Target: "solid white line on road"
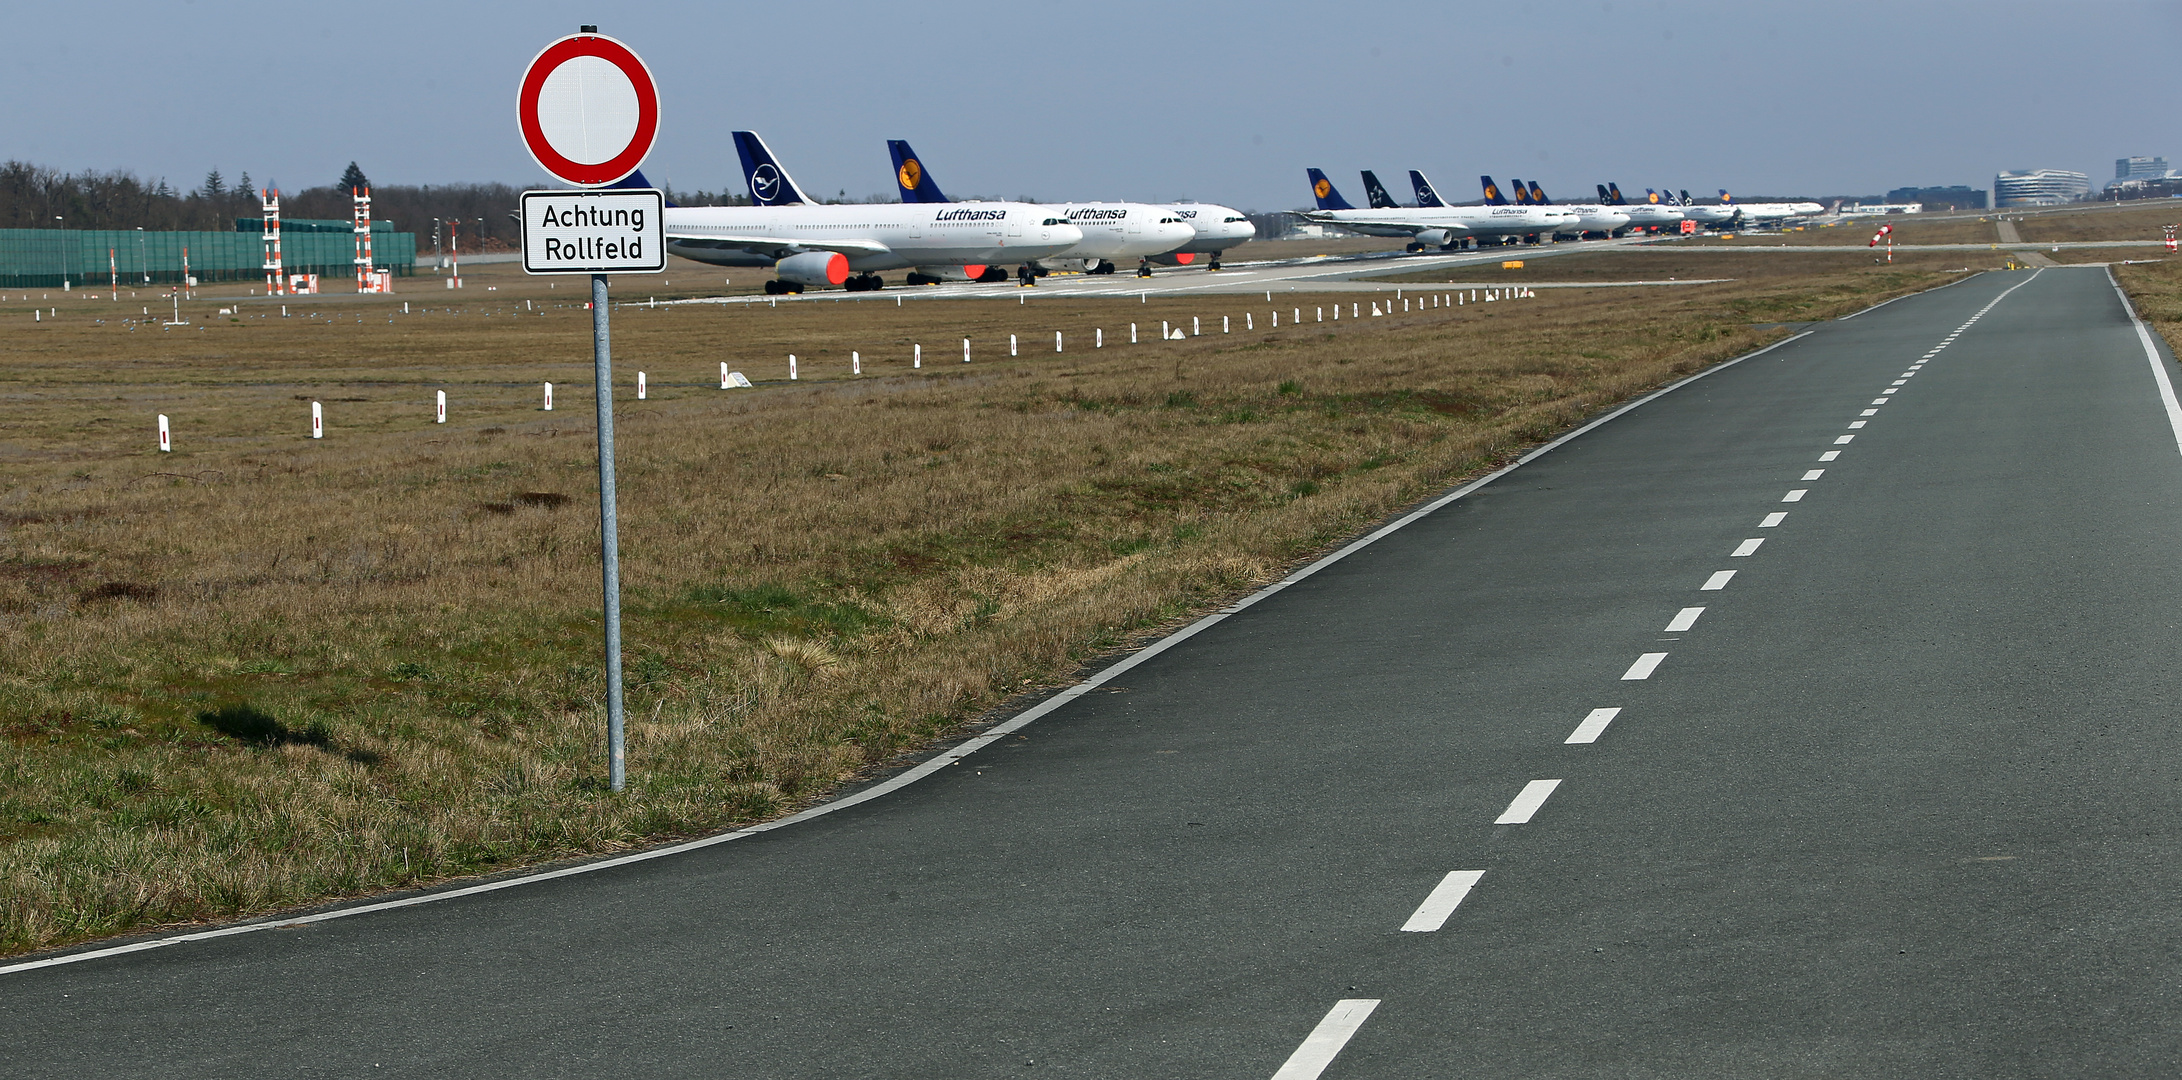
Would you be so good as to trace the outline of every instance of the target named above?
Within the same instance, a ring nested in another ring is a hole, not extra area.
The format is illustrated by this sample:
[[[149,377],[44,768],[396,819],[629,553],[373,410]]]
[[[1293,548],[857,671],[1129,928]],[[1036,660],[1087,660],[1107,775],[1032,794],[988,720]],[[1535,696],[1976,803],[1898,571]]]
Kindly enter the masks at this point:
[[[1688,607],[1680,610],[1665,628],[1663,632],[1668,633],[1680,633],[1692,629],[1701,615],[1706,609],[1702,607]]]
[[[1865,427],[1868,422],[1861,420],[1850,422],[1849,427],[1852,429],[1859,429]]]
[[[1732,553],[1730,557],[1746,557],[1755,553],[1764,542],[1763,538],[1744,539]]]
[[[1819,460],[1823,462],[1830,462],[1838,459],[1840,455],[1841,451],[1835,450],[1830,450],[1821,454]]]
[[[1317,1080],[1380,1003],[1380,999],[1342,999],[1332,1008],[1278,1071],[1272,1076],[1272,1080]]]
[[[1763,528],[1777,527],[1787,516],[1787,512],[1774,512],[1768,514],[1760,522],[1758,527]]]
[[[1877,408],[1868,408],[1861,411],[1859,415],[1865,417],[1875,416],[1878,412]]]
[[[1781,502],[1786,503],[1791,503],[1800,502],[1807,493],[1809,489],[1793,489],[1782,497]]]
[[[1450,916],[1485,873],[1481,870],[1448,872],[1399,930],[1406,932],[1435,932],[1441,930]]]
[[[1723,589],[1738,571],[1732,570],[1723,570],[1713,573],[1700,588],[1700,591],[1718,591]]]
[[[2175,391],[2147,325],[2137,315],[2133,306],[2108,269],[2109,277],[2133,323],[2141,345],[2150,364],[2171,429],[2176,437],[2178,450],[2182,450],[2182,403],[2178,403]]]
[[[1668,654],[1664,652],[1642,654],[1621,677],[1623,681],[1638,681],[1648,679]]]
[[[1804,481],[1814,481],[1821,478],[1825,470],[1821,469],[1813,469],[1806,472],[1801,479]]]
[[[1618,707],[1593,709],[1564,742],[1564,744],[1590,744],[1595,742],[1622,709]]]
[[[1531,780],[1496,820],[1494,824],[1527,824],[1563,780],[1557,779]],[[1667,654],[1646,654],[1661,657]]]
[[[1845,434],[1837,437],[1834,441],[1835,445],[1844,445],[1853,441],[1854,434]]]

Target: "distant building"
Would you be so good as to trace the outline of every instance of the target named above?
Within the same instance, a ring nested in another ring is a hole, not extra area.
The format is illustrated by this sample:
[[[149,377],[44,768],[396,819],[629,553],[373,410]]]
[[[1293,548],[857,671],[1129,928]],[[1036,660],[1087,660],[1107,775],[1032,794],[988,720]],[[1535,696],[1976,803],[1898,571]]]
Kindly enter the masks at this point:
[[[2163,156],[2147,157],[2140,156],[2120,158],[2116,160],[2115,181],[2123,181],[2137,179],[2155,179],[2167,177],[2171,173],[2167,161]]]
[[[1985,191],[1962,185],[1951,186],[1905,187],[1894,189],[1885,195],[1885,202],[1892,204],[1919,203],[1929,210],[1948,209],[1986,209],[1988,196]]]
[[[1995,207],[2062,204],[2087,199],[2091,190],[2089,177],[2086,173],[2057,169],[2038,169],[2004,172],[1996,174],[1993,190]]]

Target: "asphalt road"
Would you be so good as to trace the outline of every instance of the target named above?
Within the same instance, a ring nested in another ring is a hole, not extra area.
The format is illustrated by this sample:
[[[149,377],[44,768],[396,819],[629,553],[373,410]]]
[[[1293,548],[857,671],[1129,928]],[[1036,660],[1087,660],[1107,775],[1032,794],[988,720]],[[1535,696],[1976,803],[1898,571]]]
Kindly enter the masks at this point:
[[[701,851],[439,903],[0,975],[0,1070],[11,1076],[1234,1077],[2157,1077],[2182,1072],[2177,950],[2182,940],[2182,668],[2182,457],[2137,334],[2102,269],[1985,275],[1843,320],[1653,400],[1239,611],[926,781],[827,816]],[[1564,741],[1603,709],[1619,709],[1591,743]]]

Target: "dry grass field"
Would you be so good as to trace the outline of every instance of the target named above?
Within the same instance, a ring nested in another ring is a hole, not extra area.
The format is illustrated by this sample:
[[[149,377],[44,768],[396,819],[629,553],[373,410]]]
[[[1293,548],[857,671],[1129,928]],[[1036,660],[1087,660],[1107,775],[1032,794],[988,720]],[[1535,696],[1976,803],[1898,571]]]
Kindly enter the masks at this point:
[[[1668,290],[1555,290],[1528,300],[1300,325],[1245,296],[1138,302],[993,299],[621,307],[614,314],[630,725],[628,793],[605,792],[588,318],[577,289],[480,266],[459,294],[410,278],[394,298],[252,299],[185,303],[186,327],[160,326],[156,301],[0,296],[0,952],[17,952],[162,924],[228,918],[695,834],[779,815],[972,723],[1016,694],[1064,680],[1083,663],[1255,585],[1383,517],[1644,390],[1784,335],[1763,323],[1824,318],[1952,278],[1935,263],[1761,259],[1722,276],[1726,256],[1658,256],[1643,265],[1743,280]],[[711,290],[683,266],[658,280],[623,280],[619,300]],[[1159,341],[1157,325],[1195,318],[1203,336]],[[718,390],[721,362],[751,376],[755,390]],[[172,417],[175,451],[154,450],[154,416]],[[327,436],[308,439],[308,402],[324,403]],[[451,421],[432,422],[436,390],[448,392]],[[1583,273],[1579,255],[1532,272]],[[556,383],[556,410],[540,410],[542,382]]]
[[[2114,265],[2111,269],[2143,320],[2152,326],[2178,354],[2182,354],[2182,258],[2128,265]]]

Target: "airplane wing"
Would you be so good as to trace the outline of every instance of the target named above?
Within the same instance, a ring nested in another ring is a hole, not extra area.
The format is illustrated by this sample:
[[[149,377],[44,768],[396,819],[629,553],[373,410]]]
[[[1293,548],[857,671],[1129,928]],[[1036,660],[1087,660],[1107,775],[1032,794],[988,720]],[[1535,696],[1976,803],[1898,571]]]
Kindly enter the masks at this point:
[[[744,251],[778,260],[809,251],[833,251],[849,256],[888,253],[891,249],[878,241],[851,239],[796,239],[756,236],[739,236],[723,237],[698,229],[679,229],[670,227],[665,230],[666,238],[686,247]]]

